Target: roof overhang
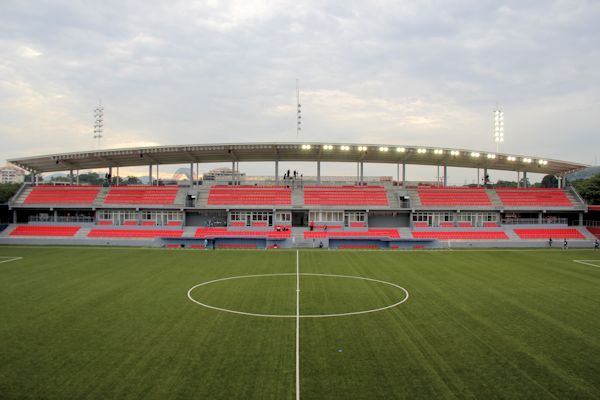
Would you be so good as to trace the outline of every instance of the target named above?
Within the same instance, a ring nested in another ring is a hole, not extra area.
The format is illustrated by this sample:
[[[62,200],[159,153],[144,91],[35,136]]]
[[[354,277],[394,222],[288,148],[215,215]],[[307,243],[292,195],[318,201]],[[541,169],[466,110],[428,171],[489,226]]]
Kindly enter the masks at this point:
[[[7,160],[13,164],[32,172],[39,173],[61,171],[95,169],[113,167],[126,167],[175,164],[229,162],[236,161],[245,162],[302,161],[383,163],[442,166],[528,172],[546,174],[563,175],[589,167],[588,165],[566,161],[548,159],[541,157],[489,152],[476,150],[375,144],[298,142],[296,143],[239,143],[183,145],[108,149],[35,156]]]

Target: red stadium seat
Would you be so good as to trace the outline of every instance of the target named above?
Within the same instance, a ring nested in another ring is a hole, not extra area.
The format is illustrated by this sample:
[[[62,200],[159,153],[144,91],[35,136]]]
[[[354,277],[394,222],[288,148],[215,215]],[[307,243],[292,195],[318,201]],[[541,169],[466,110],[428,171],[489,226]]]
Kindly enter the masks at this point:
[[[456,240],[507,240],[508,238],[505,232],[501,231],[413,231],[412,234],[413,238],[420,239]]]
[[[514,229],[515,234],[516,234],[522,239],[537,239],[548,240],[549,238],[560,239],[585,239],[585,236],[575,228],[522,228],[518,229]]]
[[[340,206],[346,205],[359,206],[389,206],[386,190],[381,186],[305,186],[304,191],[304,201],[305,205]]]
[[[73,237],[80,230],[80,226],[49,226],[27,225],[22,225],[16,227],[11,233],[10,231],[10,236],[29,236],[52,237]]]
[[[399,239],[400,237],[397,229],[369,229],[365,231],[304,231],[304,238],[307,239],[341,238],[353,238],[380,238]]]
[[[147,238],[174,237],[181,237],[183,234],[183,230],[176,230],[144,229],[104,229],[96,228],[89,231],[87,236],[91,238]]]
[[[574,205],[566,195],[562,189],[546,188],[524,188],[520,189],[514,188],[498,188],[496,191],[503,204],[506,206],[529,206],[537,208],[545,206],[558,207],[571,207]]]
[[[285,186],[228,186],[216,185],[211,188],[208,199],[208,205],[291,205],[291,189]]]
[[[32,188],[32,190],[28,195],[24,201],[24,204],[42,204],[46,205],[59,204],[70,204],[89,205],[94,202],[101,188],[97,186],[37,186]]]
[[[216,227],[214,228],[198,228],[195,233],[195,238],[215,238],[238,237],[278,239],[286,239],[291,237],[291,231],[278,231],[274,230],[264,231],[257,231],[245,230],[231,231],[226,228]]]
[[[493,206],[484,188],[462,188],[458,187],[454,188],[442,187],[443,188],[431,187],[419,187],[418,192],[421,203],[424,206],[435,206],[439,207],[448,206],[452,207],[459,206]]]
[[[124,186],[120,187],[111,187],[109,192],[105,200],[105,204],[124,204],[147,205],[169,205],[174,204],[175,199],[179,190],[178,186]]]

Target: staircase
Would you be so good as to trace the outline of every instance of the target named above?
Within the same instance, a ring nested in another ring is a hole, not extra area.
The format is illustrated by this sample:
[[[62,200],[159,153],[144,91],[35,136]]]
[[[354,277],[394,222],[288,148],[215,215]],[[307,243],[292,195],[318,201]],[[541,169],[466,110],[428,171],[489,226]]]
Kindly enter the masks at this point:
[[[417,189],[407,189],[408,194],[410,197],[410,207],[413,208],[421,208],[422,204]]]
[[[10,233],[11,232],[15,229],[17,225],[15,224],[11,224],[2,231],[0,233],[0,237],[9,237]]]
[[[292,247],[301,248],[312,248],[313,246],[313,240],[311,239],[304,239],[304,232],[308,229],[306,228],[292,228]]]
[[[401,208],[399,197],[401,195],[406,195],[405,191],[398,191],[393,188],[389,189],[386,189],[387,196],[390,208],[395,209]]]
[[[500,198],[497,193],[494,189],[485,189],[486,192],[491,201],[494,208],[498,209],[502,209],[504,206]]]
[[[583,209],[584,207],[585,209],[585,203],[582,202],[580,198],[576,194],[573,189],[565,189],[563,190],[568,199],[573,203],[574,207]]]
[[[304,203],[304,192],[302,188],[296,188],[292,189],[292,200],[291,198],[292,203],[292,207],[296,208],[300,208],[303,207]]]
[[[174,201],[174,205],[183,206],[181,207],[185,206],[185,204],[189,188],[185,187],[180,187]]]
[[[402,227],[404,228],[399,228],[397,229],[399,233],[401,239],[409,239],[413,238],[411,228],[407,227]]]
[[[202,187],[198,189],[195,207],[198,208],[206,208],[208,204],[208,198],[210,190],[210,187]]]
[[[15,205],[23,205],[24,202],[27,197],[31,192],[33,188],[31,185],[28,185],[25,187],[19,192],[15,196],[11,202]]]
[[[102,187],[93,203],[93,207],[100,208],[104,206],[105,201],[110,189],[110,187]]]

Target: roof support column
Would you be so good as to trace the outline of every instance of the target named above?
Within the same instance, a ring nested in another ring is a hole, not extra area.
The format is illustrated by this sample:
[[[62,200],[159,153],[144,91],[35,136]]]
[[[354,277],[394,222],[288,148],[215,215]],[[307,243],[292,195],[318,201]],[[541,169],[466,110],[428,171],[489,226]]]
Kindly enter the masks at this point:
[[[275,181],[278,186],[279,184],[279,161],[277,160],[275,160]]]
[[[108,170],[108,182],[111,187],[112,185],[113,180],[112,171],[112,167],[109,167]]]
[[[119,186],[120,175],[119,171],[119,167],[117,167],[116,182],[116,186]]]
[[[192,161],[190,164],[190,187],[193,188],[194,186],[194,166]]]
[[[487,187],[488,182],[489,178],[488,176],[488,172],[487,168],[484,168],[484,177],[483,184],[484,182],[484,187]]]
[[[517,188],[520,188],[520,171],[517,171]]]
[[[360,177],[359,170],[359,162],[357,162],[356,167],[356,184],[358,184],[359,180],[359,175]]]
[[[480,168],[477,168],[477,188],[481,187],[480,186]]]
[[[81,171],[77,170],[76,183],[78,187],[80,184],[80,172]]]
[[[526,189],[528,187],[527,176],[527,171],[524,171],[523,174],[523,185]]]
[[[406,178],[406,163],[403,163],[402,166],[402,184],[403,188],[405,186]]]
[[[149,185],[152,186],[153,184],[153,173],[152,164],[149,164]]]
[[[196,162],[196,176],[198,187],[199,185],[199,164],[200,163]]]
[[[364,183],[364,163],[362,160],[360,163],[360,185],[363,185]]]
[[[399,172],[400,170],[400,165],[401,164],[397,163],[396,174],[396,180],[397,184],[399,184],[400,176],[399,178],[400,172]]]
[[[232,169],[231,167],[232,172],[231,177],[232,185],[236,185],[235,178],[235,161],[232,161]]]
[[[74,182],[73,175],[73,169],[70,170],[69,178],[69,182],[72,187]]]
[[[447,165],[444,165],[443,168],[443,183],[444,187],[447,187],[448,182],[447,181]]]
[[[320,184],[321,182],[321,162],[319,161],[317,161],[317,183]]]

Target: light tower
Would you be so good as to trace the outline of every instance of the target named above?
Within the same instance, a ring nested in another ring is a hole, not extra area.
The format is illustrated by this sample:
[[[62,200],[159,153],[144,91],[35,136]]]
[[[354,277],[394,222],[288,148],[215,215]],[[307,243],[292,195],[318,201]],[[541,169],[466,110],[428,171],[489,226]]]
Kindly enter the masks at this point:
[[[494,137],[496,144],[496,152],[498,152],[500,143],[504,141],[504,114],[501,109],[497,108],[494,112]]]
[[[296,136],[296,140],[298,140],[300,131],[301,131],[301,113],[300,94],[298,80],[297,78],[296,80],[296,84],[297,104],[297,115]]]
[[[98,107],[94,110],[94,134],[93,138],[98,140],[98,148],[100,148],[100,143],[102,136],[103,138],[102,132],[103,134],[103,107],[101,103],[102,102],[100,102]]]

